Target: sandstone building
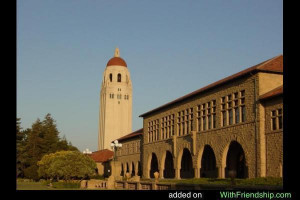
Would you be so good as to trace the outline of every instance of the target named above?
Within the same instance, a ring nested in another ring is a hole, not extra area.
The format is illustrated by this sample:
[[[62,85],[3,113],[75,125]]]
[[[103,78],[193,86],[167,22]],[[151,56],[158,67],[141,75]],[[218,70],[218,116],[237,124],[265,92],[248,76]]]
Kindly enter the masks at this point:
[[[117,138],[124,136],[132,131],[132,84],[129,71],[126,63],[120,56],[119,50],[120,49],[116,48],[114,57],[109,60],[104,71],[102,81],[100,96],[99,126],[98,141],[98,150],[110,149],[110,145],[111,141]]]
[[[140,115],[143,119],[143,128],[132,132],[131,127],[132,91],[129,73],[125,61],[119,59],[119,52],[116,48],[115,56],[108,63],[104,73],[101,91],[101,101],[99,143],[100,148],[110,149],[110,143],[117,139],[123,146],[115,151],[115,166],[117,162],[118,175],[123,176],[128,173],[135,177],[154,178],[154,172],[159,172],[160,178],[199,178],[204,177],[227,178],[230,171],[235,171],[237,178],[248,178],[272,176],[282,178],[283,159],[283,56],[280,55],[206,86],[152,110]],[[92,154],[104,154],[99,151]],[[122,77],[119,83],[118,74]]]
[[[235,171],[238,178],[249,178],[271,176],[282,177],[283,155],[283,146],[282,142],[283,128],[283,103],[282,99],[283,89],[283,56],[280,55],[218,81],[168,103],[143,114],[143,133],[139,130],[119,139],[125,145],[117,151],[116,157],[123,167],[120,176],[129,171],[132,175],[142,173],[142,178],[153,178],[153,172],[158,171],[161,178],[191,178],[210,177],[227,178],[229,171]],[[141,170],[136,170],[140,162]]]

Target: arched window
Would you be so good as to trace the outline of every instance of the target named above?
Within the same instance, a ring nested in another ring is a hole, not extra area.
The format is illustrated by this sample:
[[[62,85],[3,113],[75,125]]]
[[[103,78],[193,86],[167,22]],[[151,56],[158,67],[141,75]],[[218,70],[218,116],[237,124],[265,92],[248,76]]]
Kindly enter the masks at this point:
[[[119,73],[117,77],[118,77],[117,81],[120,82],[121,82],[121,74]]]
[[[109,78],[110,78],[110,82],[112,82],[112,73],[110,73]]]

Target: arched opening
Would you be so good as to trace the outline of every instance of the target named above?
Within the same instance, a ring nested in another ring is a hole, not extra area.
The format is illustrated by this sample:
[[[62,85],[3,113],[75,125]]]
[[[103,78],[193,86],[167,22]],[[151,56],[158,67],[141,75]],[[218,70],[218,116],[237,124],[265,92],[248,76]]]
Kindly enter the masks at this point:
[[[193,167],[192,158],[191,154],[189,150],[185,148],[183,151],[182,157],[181,160],[181,164],[180,177],[183,178],[193,178],[194,176],[194,171]]]
[[[206,177],[213,178],[217,178],[218,175],[216,165],[216,160],[215,155],[211,146],[207,145],[205,145],[202,156],[201,162],[200,177]]]
[[[173,158],[172,154],[168,151],[166,153],[165,161],[164,170],[163,174],[164,172],[164,178],[174,178],[175,176],[175,171],[174,167]]]
[[[135,176],[135,166],[133,161],[132,164],[132,171],[131,175],[132,177]]]
[[[117,76],[117,81],[120,82],[121,82],[121,76],[120,72]]]
[[[121,171],[120,176],[124,176],[124,164],[122,162],[121,167]]]
[[[111,174],[111,166],[109,162],[104,162],[103,164],[104,168],[104,172],[103,177],[106,178],[110,176]]]
[[[138,165],[138,176],[142,176],[142,168],[139,160]]]
[[[112,82],[112,73],[110,73],[109,76],[110,82]]]
[[[130,164],[126,163],[126,173],[129,173],[129,165]]]
[[[230,144],[227,155],[226,160],[225,177],[228,178],[229,176],[228,172],[231,171],[235,171],[236,173],[236,178],[247,178],[248,176],[248,171],[246,166],[246,162],[245,155],[244,151],[242,147],[238,142],[234,141],[233,140]]]
[[[150,178],[154,178],[154,174],[155,172],[159,172],[158,165],[158,161],[157,157],[155,153],[152,153],[151,165],[150,172]]]

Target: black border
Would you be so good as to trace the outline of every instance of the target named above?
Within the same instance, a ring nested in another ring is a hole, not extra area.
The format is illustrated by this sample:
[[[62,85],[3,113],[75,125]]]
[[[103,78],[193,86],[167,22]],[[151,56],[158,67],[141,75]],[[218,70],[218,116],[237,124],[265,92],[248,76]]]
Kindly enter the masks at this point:
[[[297,123],[297,117],[291,117],[297,114],[297,106],[292,106],[299,97],[294,96],[298,94],[299,89],[293,90],[293,86],[298,86],[300,84],[293,82],[299,77],[292,77],[298,75],[296,71],[299,67],[296,63],[295,58],[295,52],[296,40],[300,35],[297,29],[298,25],[296,15],[298,13],[296,4],[292,4],[291,1],[283,1],[283,49],[284,77],[284,91],[283,95],[284,119],[284,127],[283,144],[284,148],[283,181],[283,190],[275,190],[270,192],[292,192],[292,199],[296,199],[297,184],[296,180],[298,164],[299,151],[296,138],[298,134]],[[177,191],[125,191],[121,190],[89,191],[83,190],[65,191],[61,190],[45,191],[22,191],[16,190],[15,167],[15,165],[10,167],[12,177],[4,179],[10,179],[12,187],[16,195],[24,196],[27,195],[40,198],[51,197],[59,198],[61,194],[65,194],[67,198],[78,197],[86,199],[89,198],[125,198],[141,199],[146,198],[151,198],[168,199],[171,192],[173,193]],[[17,0],[16,0],[14,5],[16,13],[10,12],[12,15],[11,19],[15,21],[15,33],[16,37],[15,50],[16,67],[15,68],[7,66],[5,67],[13,70],[16,79],[17,78]],[[218,190],[204,190],[198,191],[194,190],[190,192],[200,192],[204,195],[202,199],[220,199],[220,194]],[[9,149],[16,145],[15,140],[16,139],[15,134],[9,134],[13,131],[8,131],[3,134],[8,134],[12,137],[12,144]],[[15,155],[8,155],[13,161],[6,161],[2,163],[15,163],[16,147],[14,151],[9,151],[15,153]],[[15,115],[12,121],[12,126],[15,127]],[[15,100],[17,100],[17,93],[15,93]],[[259,190],[254,190],[250,192],[256,192]],[[14,96],[12,93],[8,96]],[[6,140],[5,136],[2,141]],[[11,42],[9,46],[13,46]],[[17,83],[17,79],[15,80],[15,84]],[[9,113],[12,113],[11,108]],[[17,110],[17,103],[15,107]],[[262,193],[264,190],[260,190]],[[15,85],[15,90],[17,86]],[[188,191],[183,191],[187,193]]]

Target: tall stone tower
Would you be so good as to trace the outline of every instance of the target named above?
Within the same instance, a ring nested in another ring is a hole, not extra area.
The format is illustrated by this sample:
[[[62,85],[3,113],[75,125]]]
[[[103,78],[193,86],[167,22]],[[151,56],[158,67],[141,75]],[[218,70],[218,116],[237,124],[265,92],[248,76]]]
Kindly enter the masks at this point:
[[[132,83],[130,78],[130,74],[125,61],[120,57],[120,53],[117,47],[115,51],[114,57],[109,60],[104,71],[102,81],[100,96],[99,128],[98,139],[98,150],[106,149],[110,149],[110,143],[114,140],[132,132]]]

